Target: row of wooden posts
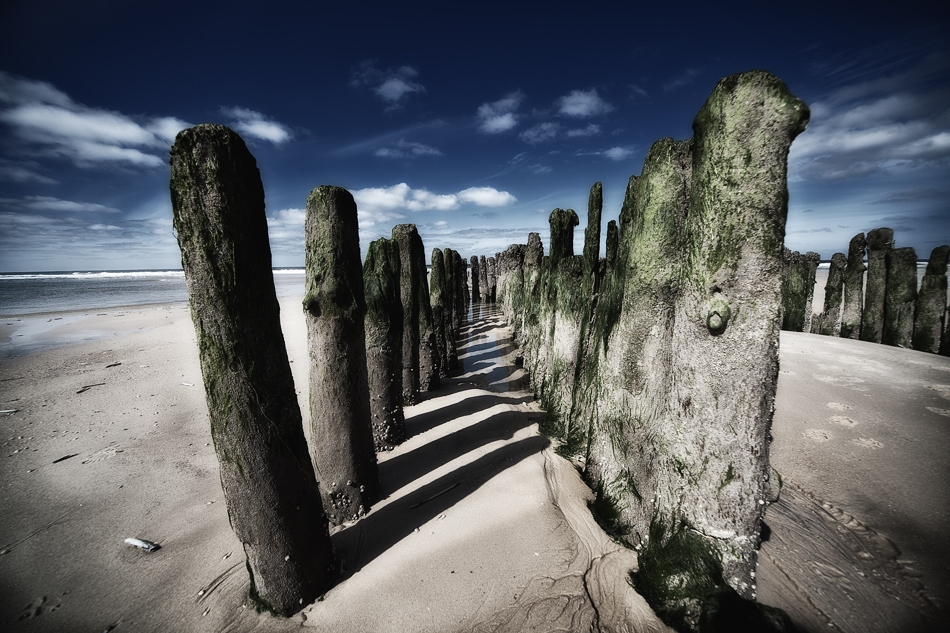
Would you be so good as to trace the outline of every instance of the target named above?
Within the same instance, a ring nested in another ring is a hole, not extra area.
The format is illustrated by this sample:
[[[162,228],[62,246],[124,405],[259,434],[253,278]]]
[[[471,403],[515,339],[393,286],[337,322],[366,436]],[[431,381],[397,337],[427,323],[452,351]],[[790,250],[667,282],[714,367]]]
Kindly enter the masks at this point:
[[[261,607],[282,615],[292,614],[327,590],[336,574],[328,526],[358,519],[378,500],[380,487],[376,451],[390,450],[406,438],[403,406],[416,402],[420,392],[438,389],[441,379],[460,367],[456,344],[471,300],[489,300],[494,292],[494,261],[473,258],[473,287],[469,295],[467,262],[453,249],[433,249],[431,274],[428,278],[423,242],[413,224],[397,225],[391,238],[371,242],[364,264],[360,260],[357,208],[351,193],[339,187],[316,187],[309,195],[306,207],[306,275],[304,305],[308,333],[310,425],[311,437],[308,446],[280,325],[267,230],[263,187],[255,160],[240,137],[222,125],[202,125],[180,132],[171,151],[171,199],[197,339],[212,435],[232,528],[243,544],[251,579],[250,597]]]
[[[813,314],[812,300],[820,254],[812,252],[803,254],[786,250],[782,292],[784,309],[782,329],[807,332],[903,347],[950,356],[950,334],[947,330],[947,269],[950,247],[943,245],[933,249],[918,291],[917,256],[912,247],[894,248],[893,231],[889,228],[879,228],[853,236],[847,254],[835,253],[831,259],[822,310]]]

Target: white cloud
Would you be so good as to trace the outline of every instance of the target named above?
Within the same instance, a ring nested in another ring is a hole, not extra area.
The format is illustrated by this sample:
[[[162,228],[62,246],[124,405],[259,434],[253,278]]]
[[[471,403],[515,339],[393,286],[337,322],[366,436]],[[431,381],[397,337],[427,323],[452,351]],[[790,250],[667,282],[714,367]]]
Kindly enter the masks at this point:
[[[847,85],[810,104],[811,120],[808,129],[794,141],[789,154],[789,180],[793,182],[811,179],[836,180],[865,176],[876,173],[897,171],[950,162],[950,89],[943,87],[934,89],[927,76],[915,68],[900,75]]]
[[[290,208],[276,211],[267,216],[268,236],[272,252],[276,254],[283,254],[296,255],[305,251],[305,227],[306,209]]]
[[[562,128],[561,125],[555,122],[543,122],[532,127],[520,134],[520,138],[526,142],[533,145],[539,144],[548,141],[552,140],[557,137]]]
[[[671,91],[685,86],[693,82],[700,74],[699,70],[692,68],[687,68],[686,70],[663,85],[664,91]]]
[[[595,135],[601,132],[600,126],[592,123],[585,128],[567,130],[566,136],[571,137],[585,137]]]
[[[498,134],[509,130],[517,126],[518,120],[515,112],[523,101],[525,95],[520,91],[515,91],[496,101],[482,104],[477,111],[477,115],[479,122],[479,129],[483,132],[489,134]]]
[[[423,156],[441,156],[442,152],[437,148],[420,143],[407,141],[405,139],[401,139],[391,146],[378,148],[373,154],[378,157],[399,159],[412,158]]]
[[[0,180],[11,182],[25,183],[52,184],[57,184],[57,181],[41,174],[36,171],[39,167],[34,162],[22,163],[16,163],[4,159],[0,159]]]
[[[175,142],[177,134],[181,131],[191,126],[190,124],[175,117],[161,117],[153,121],[146,126],[152,133],[159,137],[164,139],[167,143],[172,144]]]
[[[395,109],[401,106],[412,94],[426,92],[425,86],[413,80],[420,74],[415,68],[405,65],[395,69],[389,68],[382,70],[376,67],[374,60],[363,60],[351,73],[350,85],[359,88],[368,87],[389,106],[387,110]]]
[[[67,107],[73,105],[72,100],[64,93],[47,82],[18,77],[0,70],[0,102],[16,105],[35,103],[47,103]]]
[[[518,200],[508,192],[497,190],[491,187],[474,187],[452,194],[436,194],[424,189],[414,189],[404,182],[399,184],[383,188],[369,188],[353,191],[361,217],[364,212],[375,218],[380,214],[386,214],[401,210],[413,212],[424,211],[447,211],[457,209],[463,204],[474,204],[480,206],[506,206]]]
[[[560,97],[557,101],[560,114],[572,117],[584,118],[601,115],[614,110],[613,106],[602,99],[598,94],[595,87],[587,91],[575,90],[566,96]]]
[[[608,158],[615,161],[619,161],[623,160],[632,153],[632,150],[625,148],[617,146],[604,151],[603,154]]]
[[[48,196],[27,196],[21,199],[0,199],[1,205],[29,211],[41,212],[45,211],[60,212],[99,213],[120,213],[119,209],[95,203],[70,201]]]
[[[50,217],[43,214],[0,211],[0,270],[69,270],[94,268],[109,269],[128,268],[129,253],[134,253],[136,264],[144,268],[158,268],[179,265],[180,256],[171,224],[171,213],[169,208],[167,215],[156,219],[102,221],[84,216]]]
[[[0,121],[11,127],[21,156],[67,158],[80,167],[107,164],[120,164],[144,167],[157,167],[167,163],[167,151],[176,132],[190,125],[173,117],[131,117],[117,112],[87,106],[72,101],[66,94],[47,83],[14,76],[0,71],[0,105]],[[29,172],[8,170],[6,179],[18,178],[22,181],[43,182],[42,178],[31,177]]]
[[[472,203],[480,206],[495,207],[507,206],[517,201],[516,197],[505,191],[499,191],[491,187],[473,187],[460,191],[457,195],[460,202],[465,203]]]
[[[231,125],[237,132],[257,139],[271,142],[278,145],[292,139],[292,133],[288,127],[273,120],[259,112],[245,108],[221,106],[220,110],[223,115],[232,119]]]

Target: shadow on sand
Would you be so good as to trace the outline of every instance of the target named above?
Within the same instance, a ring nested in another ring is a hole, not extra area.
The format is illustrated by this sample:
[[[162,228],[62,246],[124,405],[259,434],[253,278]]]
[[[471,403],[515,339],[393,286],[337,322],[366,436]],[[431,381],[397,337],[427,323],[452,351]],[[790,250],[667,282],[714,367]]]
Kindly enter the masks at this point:
[[[383,501],[365,517],[333,534],[333,541],[341,567],[340,581],[357,572],[427,522],[437,517],[506,469],[548,448],[548,438],[536,435],[514,439],[518,434],[539,421],[543,414],[526,409],[523,404],[534,400],[529,393],[507,391],[522,384],[520,379],[509,380],[517,369],[504,362],[516,348],[511,339],[485,335],[503,324],[499,308],[483,305],[475,315],[481,319],[463,328],[459,343],[459,356],[463,365],[462,376],[443,380],[442,389],[425,395],[423,402],[439,407],[413,415],[409,408],[406,422],[408,437],[424,441],[403,452],[398,447],[388,458],[381,458],[379,467]],[[448,473],[417,488],[412,483],[468,454],[477,456]],[[453,422],[454,430],[440,434],[440,427]],[[499,442],[498,448],[486,452],[486,447]],[[433,437],[425,442],[422,436],[432,433]],[[443,399],[447,403],[440,407],[436,401]]]

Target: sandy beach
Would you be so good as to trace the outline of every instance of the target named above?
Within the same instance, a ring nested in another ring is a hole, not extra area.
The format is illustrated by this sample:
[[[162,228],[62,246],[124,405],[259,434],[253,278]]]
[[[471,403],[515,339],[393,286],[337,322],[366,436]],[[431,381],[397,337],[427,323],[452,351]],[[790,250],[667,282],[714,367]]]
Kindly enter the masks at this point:
[[[3,320],[0,331],[0,427],[3,518],[0,522],[0,623],[12,631],[282,631],[307,627],[330,631],[588,631],[668,631],[626,581],[637,556],[612,542],[593,521],[585,504],[591,495],[572,465],[553,453],[549,440],[536,432],[543,413],[523,386],[510,333],[497,309],[478,307],[459,347],[465,370],[406,411],[409,441],[379,458],[383,498],[363,520],[334,529],[333,540],[343,571],[335,588],[288,620],[255,613],[247,601],[248,580],[242,548],[229,526],[210,437],[194,333],[186,305],[171,305]],[[759,555],[759,600],[786,609],[804,631],[914,631],[950,621],[950,549],[946,535],[950,526],[950,359],[885,346],[783,332],[771,461],[786,483],[782,497],[765,515],[772,534]],[[304,418],[308,416],[306,332],[299,299],[282,299],[282,325]],[[129,536],[156,542],[162,549],[149,553],[123,543]]]

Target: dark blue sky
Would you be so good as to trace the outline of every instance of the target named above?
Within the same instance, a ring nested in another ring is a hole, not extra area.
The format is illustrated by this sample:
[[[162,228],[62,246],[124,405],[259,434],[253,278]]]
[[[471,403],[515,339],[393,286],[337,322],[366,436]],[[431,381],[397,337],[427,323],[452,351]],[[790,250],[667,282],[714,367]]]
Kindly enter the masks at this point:
[[[359,201],[362,247],[403,221],[417,223],[427,247],[453,247],[465,256],[494,253],[538,230],[547,244],[547,216],[554,207],[575,208],[582,219],[576,242],[582,241],[590,185],[604,182],[604,223],[618,216],[628,176],[640,173],[649,146],[660,137],[689,138],[693,118],[720,78],[757,67],[772,71],[812,108],[811,125],[791,147],[787,247],[823,254],[844,251],[852,234],[879,226],[893,227],[898,246],[913,246],[924,259],[933,247],[950,241],[950,21],[942,2],[874,4],[664,3],[664,8],[629,2],[330,3],[160,2],[55,2],[7,0],[0,9],[0,271],[179,267],[168,192],[168,150],[178,129],[205,122],[226,123],[241,134],[258,160],[264,183],[275,266],[303,264],[303,210],[308,192],[320,184],[344,185]]]

